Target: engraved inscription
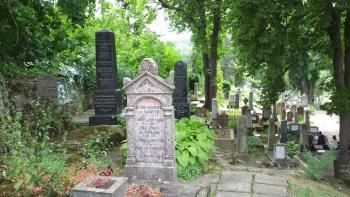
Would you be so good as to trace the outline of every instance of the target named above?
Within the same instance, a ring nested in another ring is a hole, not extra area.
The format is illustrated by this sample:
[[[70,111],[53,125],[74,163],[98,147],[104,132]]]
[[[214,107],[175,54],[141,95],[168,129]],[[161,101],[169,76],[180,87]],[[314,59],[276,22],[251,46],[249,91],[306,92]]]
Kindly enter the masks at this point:
[[[137,161],[147,163],[162,163],[164,159],[165,153],[165,139],[163,129],[164,131],[164,118],[162,106],[160,102],[154,99],[150,98],[144,98],[136,105],[135,110],[136,110],[135,117],[135,157]]]

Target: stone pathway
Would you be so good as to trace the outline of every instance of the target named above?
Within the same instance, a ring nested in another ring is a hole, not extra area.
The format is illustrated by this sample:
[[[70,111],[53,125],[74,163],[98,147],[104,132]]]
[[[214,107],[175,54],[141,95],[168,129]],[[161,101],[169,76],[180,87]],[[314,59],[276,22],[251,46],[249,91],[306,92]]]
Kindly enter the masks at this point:
[[[273,176],[263,174],[259,173],[243,172],[237,171],[222,171],[222,177],[219,183],[216,197],[288,197],[287,182],[285,177]]]

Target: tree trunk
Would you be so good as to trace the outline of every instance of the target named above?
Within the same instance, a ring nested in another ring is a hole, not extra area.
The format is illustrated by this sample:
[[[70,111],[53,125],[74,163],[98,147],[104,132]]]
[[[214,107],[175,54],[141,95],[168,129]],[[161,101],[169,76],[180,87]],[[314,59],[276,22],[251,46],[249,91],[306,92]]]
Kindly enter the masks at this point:
[[[211,109],[210,91],[210,70],[209,61],[209,57],[208,53],[202,53],[202,57],[203,65],[205,80],[204,86],[205,94],[205,100],[204,107],[207,109]]]
[[[213,29],[211,37],[210,48],[210,57],[209,61],[210,69],[210,100],[217,97],[217,68],[218,48],[219,35],[221,24],[221,16],[222,18],[221,11],[222,0],[217,0],[216,3],[214,10],[213,25]]]
[[[328,32],[330,39],[333,52],[333,66],[334,74],[333,79],[336,86],[336,91],[343,91],[345,83],[344,78],[344,71],[343,66],[344,60],[342,57],[342,44],[340,31],[341,25],[341,13],[337,8],[332,8],[332,20]],[[349,133],[350,125],[350,112],[341,112],[340,115],[340,124],[339,133],[340,145],[337,159],[334,166],[335,174],[337,178],[345,179],[347,174],[343,172],[343,168],[345,165],[349,165],[350,157],[350,131]],[[348,31],[344,31],[344,35],[345,43],[349,42]],[[350,20],[347,13],[345,25],[345,29],[349,28],[349,24],[348,20]],[[349,53],[349,47],[346,47],[347,44],[345,44],[345,54]],[[343,56],[346,60],[347,55]]]
[[[347,12],[345,22],[344,33],[345,51],[344,59],[345,69],[345,84],[349,89],[350,87],[350,8]]]
[[[197,29],[199,35],[199,39],[198,37],[200,47],[202,54],[203,67],[205,79],[204,87],[205,97],[205,101],[204,106],[205,108],[210,110],[211,109],[210,88],[210,72],[209,55],[207,35],[207,27],[205,10],[205,6],[204,1],[200,0],[197,0],[198,5],[199,21],[199,25]]]

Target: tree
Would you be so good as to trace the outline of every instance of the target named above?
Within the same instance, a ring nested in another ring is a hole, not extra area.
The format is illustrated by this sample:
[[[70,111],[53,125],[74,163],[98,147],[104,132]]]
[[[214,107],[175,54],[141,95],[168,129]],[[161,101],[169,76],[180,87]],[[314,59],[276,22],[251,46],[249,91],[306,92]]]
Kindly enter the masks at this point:
[[[218,50],[220,39],[220,34],[223,29],[223,24],[226,19],[226,15],[232,2],[228,0],[218,0],[214,1],[208,0],[158,0],[160,5],[167,10],[173,25],[180,30],[189,29],[193,34],[194,45],[200,50],[202,55],[203,69],[205,80],[205,106],[207,109],[211,109],[211,100],[217,96],[217,72]]]

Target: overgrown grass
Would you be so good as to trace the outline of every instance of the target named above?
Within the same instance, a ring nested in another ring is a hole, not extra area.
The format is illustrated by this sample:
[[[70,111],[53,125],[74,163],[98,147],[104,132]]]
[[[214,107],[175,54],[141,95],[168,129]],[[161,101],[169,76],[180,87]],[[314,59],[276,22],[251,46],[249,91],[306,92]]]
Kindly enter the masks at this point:
[[[290,195],[290,196],[295,197],[346,197],[350,195],[350,193],[346,192],[335,187],[324,181],[315,181],[308,179],[304,177],[297,177],[297,179],[289,179],[288,182],[288,187]]]

